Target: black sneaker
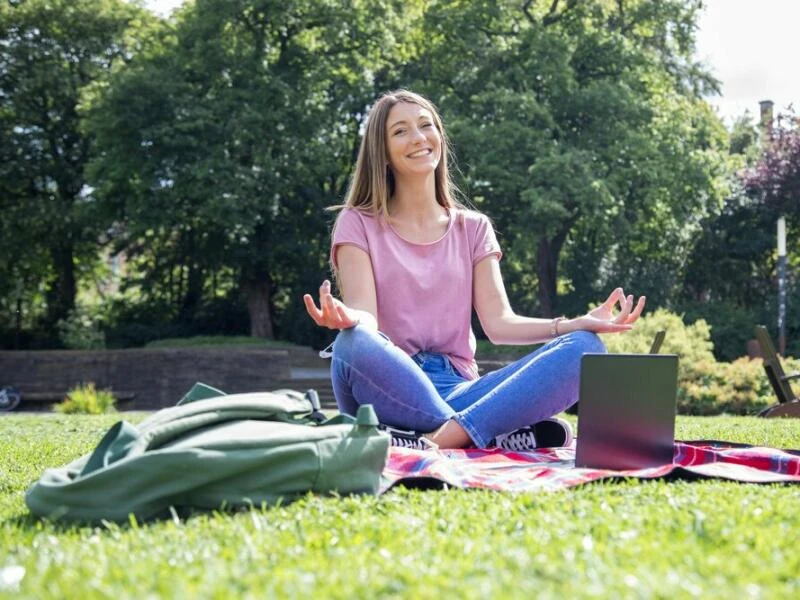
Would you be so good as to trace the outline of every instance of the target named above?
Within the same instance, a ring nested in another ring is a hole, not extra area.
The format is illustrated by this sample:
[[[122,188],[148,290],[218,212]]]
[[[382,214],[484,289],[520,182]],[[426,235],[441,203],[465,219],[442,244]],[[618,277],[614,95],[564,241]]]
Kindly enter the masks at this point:
[[[401,447],[419,450],[425,450],[439,448],[436,444],[422,435],[414,431],[408,430],[403,430],[380,424],[379,429],[385,431],[391,435],[391,446]]]
[[[495,438],[495,447],[508,450],[521,451],[533,450],[539,448],[569,446],[573,439],[573,432],[569,423],[561,419],[554,417],[513,431],[509,433],[500,435]]]

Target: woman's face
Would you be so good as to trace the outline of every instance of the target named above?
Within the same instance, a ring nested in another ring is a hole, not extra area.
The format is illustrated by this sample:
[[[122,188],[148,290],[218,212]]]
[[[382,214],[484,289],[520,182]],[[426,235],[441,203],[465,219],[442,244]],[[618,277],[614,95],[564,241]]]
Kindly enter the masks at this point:
[[[441,137],[430,111],[417,104],[406,102],[399,102],[390,109],[387,120],[386,139],[388,160],[395,177],[409,175],[429,174],[434,172],[441,158]]]

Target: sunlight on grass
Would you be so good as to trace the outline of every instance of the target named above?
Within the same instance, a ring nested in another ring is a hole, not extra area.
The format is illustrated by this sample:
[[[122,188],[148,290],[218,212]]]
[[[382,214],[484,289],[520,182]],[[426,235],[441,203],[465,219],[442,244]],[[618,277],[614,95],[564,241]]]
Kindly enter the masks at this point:
[[[24,504],[24,489],[48,467],[61,465],[91,450],[117,416],[11,415],[0,417],[0,450],[4,459],[0,475],[0,566],[22,566],[26,573],[14,598],[114,597],[129,598],[320,597],[343,598],[404,597],[695,597],[796,597],[800,590],[800,558],[794,537],[800,526],[800,485],[745,485],[715,480],[597,483],[554,493],[518,494],[473,490],[424,491],[399,489],[380,497],[327,498],[308,496],[290,505],[246,512],[205,514],[183,521],[164,521],[141,525],[62,526],[31,518]],[[679,417],[676,434],[683,439],[706,438],[800,448],[800,428],[796,422],[736,417]],[[137,423],[145,413],[125,413],[122,417]]]

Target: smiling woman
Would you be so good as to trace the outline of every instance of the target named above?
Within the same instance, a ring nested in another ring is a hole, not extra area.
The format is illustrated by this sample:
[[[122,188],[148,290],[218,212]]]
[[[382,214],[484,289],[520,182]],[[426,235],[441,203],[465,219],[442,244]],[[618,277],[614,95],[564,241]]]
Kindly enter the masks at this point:
[[[433,121],[433,114],[420,105],[403,102],[395,105],[390,111],[388,117],[388,141],[387,148],[390,168],[396,179],[424,172],[434,172],[441,158],[441,137]]]
[[[370,111],[351,184],[334,228],[330,259],[343,298],[334,298],[328,280],[320,288],[319,307],[308,293],[304,297],[307,311],[318,325],[340,331],[333,345],[331,372],[336,401],[341,411],[353,415],[361,404],[372,404],[380,421],[392,430],[394,444],[416,447],[496,446],[518,450],[570,444],[573,435],[567,422],[552,417],[576,402],[581,355],[605,350],[597,334],[629,330],[644,308],[644,297],[637,302],[618,288],[596,309],[577,319],[516,316],[509,304],[499,267],[501,252],[489,218],[460,204],[448,170],[448,141],[441,117],[430,100],[404,89],[382,95]],[[492,343],[515,344],[547,343],[537,351],[497,371],[479,376],[475,356],[476,341],[470,325],[473,307]]]

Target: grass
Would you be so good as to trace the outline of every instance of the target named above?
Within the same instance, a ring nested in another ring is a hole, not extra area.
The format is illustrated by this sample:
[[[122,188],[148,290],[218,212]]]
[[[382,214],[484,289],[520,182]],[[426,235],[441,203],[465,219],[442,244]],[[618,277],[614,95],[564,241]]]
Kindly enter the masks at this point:
[[[0,569],[17,564],[26,570],[18,591],[0,589],[0,598],[264,598],[483,597],[788,598],[800,594],[800,559],[795,536],[800,527],[800,486],[746,485],[713,480],[599,483],[554,493],[522,494],[456,490],[440,491],[395,490],[382,497],[306,498],[285,506],[233,514],[215,513],[180,521],[167,521],[144,525],[62,526],[30,518],[24,505],[24,490],[47,467],[58,466],[92,449],[115,416],[32,415],[13,414],[0,417]],[[712,438],[800,449],[800,428],[795,420],[772,421],[741,417],[679,417],[677,434],[680,439]],[[133,422],[142,419],[142,413],[122,415]]]
[[[245,336],[198,336],[183,338],[167,338],[151,341],[144,346],[150,348],[173,348],[194,347],[217,346],[255,346],[275,348],[283,348],[292,347],[297,346],[290,342]]]

